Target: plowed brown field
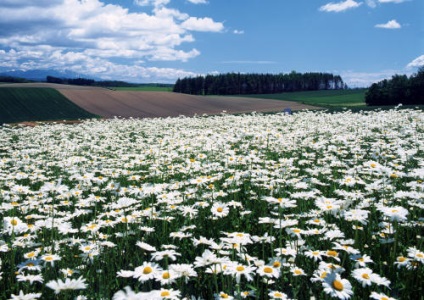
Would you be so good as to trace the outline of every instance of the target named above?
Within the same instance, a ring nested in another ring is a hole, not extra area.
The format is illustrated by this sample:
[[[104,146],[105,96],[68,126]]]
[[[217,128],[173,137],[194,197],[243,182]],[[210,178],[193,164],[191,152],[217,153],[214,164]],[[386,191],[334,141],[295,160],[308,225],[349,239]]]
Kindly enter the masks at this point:
[[[117,116],[127,118],[131,117],[135,118],[152,117],[173,117],[182,115],[189,116],[205,114],[218,114],[224,111],[228,113],[266,112],[281,111],[286,108],[293,110],[312,109],[318,108],[293,102],[285,101],[252,98],[232,97],[206,96],[198,96],[166,92],[122,91],[115,91],[103,88],[41,83],[30,83],[28,84],[5,84],[1,86],[30,87],[49,87],[57,89],[66,97],[82,108],[92,113],[108,118]]]

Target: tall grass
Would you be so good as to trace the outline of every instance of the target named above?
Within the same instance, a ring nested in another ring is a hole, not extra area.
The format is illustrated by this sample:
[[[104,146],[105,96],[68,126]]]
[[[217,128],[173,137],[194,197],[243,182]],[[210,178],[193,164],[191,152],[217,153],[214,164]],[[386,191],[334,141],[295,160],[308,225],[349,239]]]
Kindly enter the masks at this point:
[[[413,110],[391,110],[376,112],[351,113],[300,112],[292,115],[275,114],[162,119],[86,121],[72,126],[57,124],[31,128],[1,127],[0,133],[0,219],[2,226],[0,238],[0,299],[191,299],[282,299],[286,298],[307,299],[363,299],[372,298],[423,299],[424,261],[423,253],[424,145],[424,113]]]

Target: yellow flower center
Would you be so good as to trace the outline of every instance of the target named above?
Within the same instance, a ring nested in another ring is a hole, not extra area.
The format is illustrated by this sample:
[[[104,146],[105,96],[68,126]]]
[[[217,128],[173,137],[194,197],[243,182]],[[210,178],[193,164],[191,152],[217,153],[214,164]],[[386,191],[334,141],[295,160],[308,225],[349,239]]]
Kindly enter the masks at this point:
[[[273,273],[273,269],[272,268],[267,266],[267,267],[264,268],[263,271],[268,274],[269,274]]]
[[[246,269],[242,266],[237,266],[236,270],[239,272],[241,272],[245,270]]]
[[[381,300],[388,300],[390,299],[384,296],[379,299]]]
[[[15,219],[11,219],[10,223],[11,223],[12,226],[17,226],[18,225],[18,221]]]
[[[148,266],[143,269],[143,274],[147,275],[148,274],[149,274],[154,270],[150,267]]]
[[[294,227],[293,232],[297,234],[301,233],[301,230],[297,228],[295,228]]]
[[[334,280],[332,284],[334,289],[336,289],[337,291],[341,291],[345,288],[344,287],[342,282],[338,280]]]
[[[401,256],[402,257],[398,257],[397,261],[398,259],[398,262],[403,262],[407,259],[405,257]]]
[[[43,259],[46,261],[53,261],[53,257],[51,256],[47,256]]]
[[[275,292],[274,295],[275,298],[282,298],[283,296],[284,295],[278,292]]]
[[[230,297],[227,295],[229,294],[224,293],[220,293],[220,297],[225,299]]]
[[[170,277],[170,273],[169,272],[165,272],[162,274],[162,278],[165,279],[169,279]]]
[[[320,277],[322,279],[326,278],[327,276],[327,272],[323,272]]]
[[[333,250],[329,250],[328,252],[327,250],[327,255],[330,256],[335,257],[339,254],[337,252]]]
[[[424,258],[424,254],[420,253],[418,253],[417,252],[416,257],[420,258]]]
[[[295,275],[300,275],[304,273],[300,270],[298,269],[297,268],[294,272]]]
[[[274,261],[273,263],[273,267],[276,268],[280,268],[281,267],[281,263],[278,261]]]
[[[98,226],[95,224],[91,224],[87,227],[91,230],[92,230],[96,228]]]
[[[370,277],[369,274],[365,273],[363,275],[362,273],[362,278],[367,280],[371,278]]]
[[[29,258],[32,258],[36,256],[35,252],[31,252],[27,254],[28,259]]]
[[[223,208],[222,207],[218,207],[217,210],[217,212],[221,213],[222,211],[223,213]]]
[[[167,290],[163,291],[162,291],[160,295],[162,297],[169,297],[170,296],[170,292]]]

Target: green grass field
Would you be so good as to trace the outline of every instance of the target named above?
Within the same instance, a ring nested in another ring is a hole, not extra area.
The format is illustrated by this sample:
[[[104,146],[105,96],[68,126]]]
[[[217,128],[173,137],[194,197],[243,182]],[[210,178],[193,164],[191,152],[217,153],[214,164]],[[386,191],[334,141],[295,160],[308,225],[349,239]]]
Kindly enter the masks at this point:
[[[331,90],[311,91],[295,92],[275,94],[271,94],[249,95],[249,97],[270,99],[291,101],[300,102],[305,104],[312,105],[329,108],[342,107],[352,108],[359,107],[365,107],[365,93],[367,89],[356,89],[352,90]]]
[[[72,119],[83,119],[96,117],[96,116],[82,109],[70,101],[55,89],[47,88],[12,88],[6,87],[4,88],[0,88],[0,124],[27,121],[67,120]]]

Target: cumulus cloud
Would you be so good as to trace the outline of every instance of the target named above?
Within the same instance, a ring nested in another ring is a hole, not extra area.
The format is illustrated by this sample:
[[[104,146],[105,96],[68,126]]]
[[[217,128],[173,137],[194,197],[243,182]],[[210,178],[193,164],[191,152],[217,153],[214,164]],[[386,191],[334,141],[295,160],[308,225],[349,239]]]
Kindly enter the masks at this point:
[[[407,68],[411,68],[420,67],[424,66],[424,55],[422,55],[418,57],[412,61],[407,65]]]
[[[400,29],[401,27],[401,25],[395,20],[391,20],[383,24],[379,24],[375,25],[376,28],[391,29]]]
[[[223,24],[221,23],[214,22],[211,18],[205,17],[207,18],[202,18],[190,17],[181,24],[181,27],[188,30],[193,31],[200,31],[217,32],[222,31],[224,28]]]
[[[84,68],[90,74],[100,75],[102,71],[106,77],[111,72],[121,68],[126,69],[135,67],[123,67],[122,58],[130,65],[134,60],[141,61],[187,61],[201,54],[196,48],[182,47],[183,44],[189,44],[195,41],[194,32],[219,32],[224,30],[224,24],[207,17],[195,17],[166,6],[171,0],[134,0],[135,4],[142,6],[152,6],[152,11],[132,12],[120,5],[106,4],[100,0],[40,0],[36,1],[26,0],[2,0],[0,4],[2,15],[0,19],[0,47],[2,58],[0,65],[1,69],[10,68],[20,69],[37,68]],[[145,71],[151,69],[138,67],[136,69]],[[161,73],[155,68],[156,75]],[[180,71],[172,71],[172,75]]]
[[[171,1],[169,0],[134,0],[134,2],[136,5],[143,6],[154,6],[156,7],[165,5],[169,3]]]
[[[345,71],[339,72],[344,81],[348,86],[353,88],[356,87],[367,87],[374,83],[378,82],[384,79],[390,79],[393,75],[398,74],[405,74],[405,70],[385,70],[378,72],[365,72],[349,71]],[[407,75],[409,74],[411,73],[407,73]]]
[[[362,3],[357,2],[352,0],[346,0],[346,1],[334,3],[334,2],[327,3],[327,4],[320,7],[319,9],[320,11],[329,12],[340,12],[359,7]]]
[[[233,33],[239,35],[241,35],[245,33],[244,30],[239,30],[235,29],[234,31],[233,29]]]

